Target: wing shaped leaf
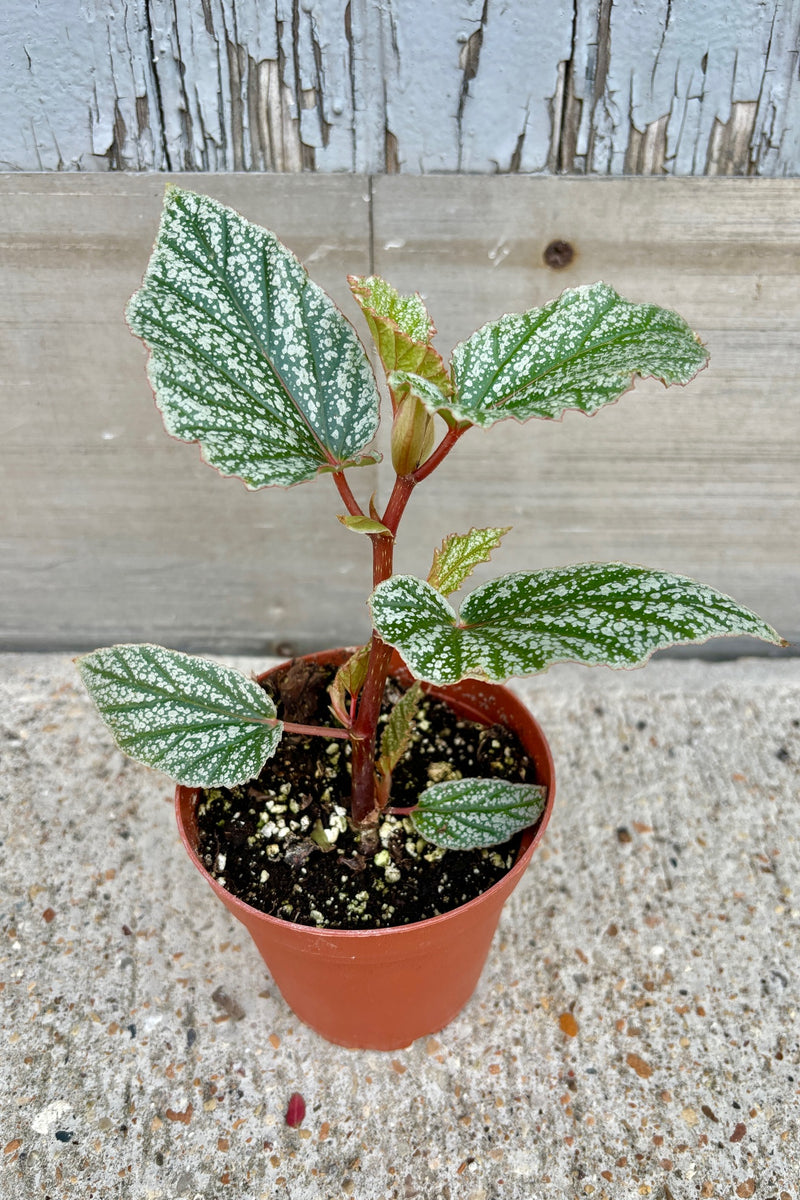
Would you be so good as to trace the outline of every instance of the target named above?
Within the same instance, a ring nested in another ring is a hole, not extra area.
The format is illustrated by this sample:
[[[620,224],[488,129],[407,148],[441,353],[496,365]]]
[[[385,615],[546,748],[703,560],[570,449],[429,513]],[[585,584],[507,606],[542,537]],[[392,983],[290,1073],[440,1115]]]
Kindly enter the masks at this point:
[[[276,719],[275,705],[260,686],[239,672],[206,659],[169,650],[159,646],[144,644],[107,647],[75,659],[82,680],[119,747],[134,759],[161,770],[185,786],[230,786],[256,777],[281,740],[283,727]]]
[[[383,534],[391,536],[391,532],[386,526],[376,519],[362,515],[338,515],[337,518],[345,527],[353,531],[367,535],[372,534]]]
[[[378,585],[370,600],[374,627],[383,640],[396,647],[415,677],[437,684],[449,684],[469,676],[497,681],[541,671],[559,660],[623,668],[643,664],[656,649],[726,635],[748,635],[779,644],[783,640],[768,624],[724,594],[688,578],[621,563],[589,564],[550,570],[514,573],[486,583],[467,596],[459,613],[429,584],[411,576],[397,575]]]
[[[296,257],[271,234],[214,200],[169,185],[155,247],[141,288],[128,303],[128,324],[150,347],[149,377],[168,432],[185,441],[199,441],[205,460],[226,475],[239,475],[251,489],[276,484],[287,486],[311,478],[321,469],[335,465],[355,465],[377,430],[379,398],[373,373],[355,332],[327,295],[311,281]]]
[[[432,785],[420,795],[418,804],[411,814],[411,820],[422,837],[438,846],[449,849],[470,849],[498,845],[536,822],[544,809],[547,789],[538,785],[512,783],[504,780],[467,778]]]
[[[634,376],[660,378],[665,384],[686,383],[707,363],[708,354],[686,322],[677,313],[650,305],[637,305],[623,299],[609,286],[602,282],[565,291],[559,298],[544,307],[521,314],[508,314],[482,327],[454,349],[452,359],[454,400],[441,402],[435,393],[416,386],[415,392],[434,411],[446,411],[457,420],[485,426],[510,416],[522,422],[532,417],[554,419],[571,407],[590,415],[603,406],[616,400],[633,385]]]
[[[489,561],[491,554],[511,527],[485,528],[473,528],[465,535],[450,535],[443,540],[441,547],[434,552],[433,563],[427,581],[444,596],[456,591],[471,574],[475,567],[481,563]]]
[[[400,295],[392,285],[378,276],[362,277],[351,276],[348,280],[353,294],[363,312],[387,375],[396,370],[413,372],[434,383],[446,396],[451,390],[449,375],[441,357],[431,343],[436,329],[419,294]],[[390,379],[390,387],[395,390]]]

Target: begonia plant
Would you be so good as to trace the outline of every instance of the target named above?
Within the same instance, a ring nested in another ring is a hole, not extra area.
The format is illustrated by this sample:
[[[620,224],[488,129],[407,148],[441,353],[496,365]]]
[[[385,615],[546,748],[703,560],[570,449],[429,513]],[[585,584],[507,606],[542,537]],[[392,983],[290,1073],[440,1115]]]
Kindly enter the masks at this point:
[[[564,661],[632,668],[660,648],[725,635],[749,635],[779,644],[780,636],[758,616],[716,590],[681,576],[626,563],[588,563],[507,574],[475,588],[456,609],[449,599],[501,543],[506,527],[473,528],[444,537],[426,579],[393,572],[393,551],[407,502],[463,437],[501,421],[556,420],[572,409],[591,415],[629,390],[635,377],[654,377],[666,384],[686,384],[707,364],[707,350],[684,320],[671,310],[626,301],[604,282],[570,289],[545,306],[491,321],[455,347],[448,366],[433,345],[435,329],[420,295],[401,295],[379,276],[349,278],[385,372],[391,402],[393,487],[383,510],[357,499],[350,483],[360,467],[380,459],[370,448],[379,424],[380,391],[365,350],[348,320],[276,236],[214,200],[169,185],[157,240],[144,280],[127,308],[128,323],[149,349],[149,377],[168,433],[199,445],[205,462],[253,489],[294,486],[324,475],[336,489],[344,509],[338,520],[372,542],[371,639],[340,668],[330,689],[331,727],[293,725],[279,720],[274,703],[258,683],[226,665],[154,645],[115,645],[78,658],[82,679],[122,750],[190,787],[232,786],[257,776],[285,732],[349,740],[352,772],[351,821],[368,830],[391,804],[391,776],[407,744],[424,683],[446,685],[471,677],[498,683]],[[410,815],[418,834],[441,847],[466,848],[499,844],[536,820],[545,802],[540,786],[493,779],[448,779],[424,789]],[[379,739],[379,714],[393,650],[397,651],[416,681],[397,703]]]

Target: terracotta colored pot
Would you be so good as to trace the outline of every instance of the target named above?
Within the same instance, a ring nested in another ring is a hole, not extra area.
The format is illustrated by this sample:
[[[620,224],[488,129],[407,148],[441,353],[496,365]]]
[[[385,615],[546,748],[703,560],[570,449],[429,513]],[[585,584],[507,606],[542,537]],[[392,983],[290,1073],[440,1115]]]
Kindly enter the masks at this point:
[[[542,730],[523,704],[505,688],[472,680],[444,688],[425,687],[433,695],[445,700],[460,716],[490,724],[503,723],[517,734],[536,767],[537,780],[549,788],[545,810],[538,824],[524,833],[517,862],[501,880],[475,899],[442,915],[404,926],[371,930],[328,930],[295,924],[264,914],[230,894],[209,874],[198,855],[195,810],[197,789],[176,788],[176,812],[180,835],[193,862],[232,914],[246,926],[284,998],[299,1018],[332,1042],[354,1048],[390,1050],[408,1046],[414,1039],[436,1032],[454,1018],[470,998],[479,979],[503,905],[523,875],[548,823],[556,794],[553,761]],[[349,652],[337,649],[307,656],[312,661],[340,664]],[[402,679],[408,674],[397,659],[392,672]]]

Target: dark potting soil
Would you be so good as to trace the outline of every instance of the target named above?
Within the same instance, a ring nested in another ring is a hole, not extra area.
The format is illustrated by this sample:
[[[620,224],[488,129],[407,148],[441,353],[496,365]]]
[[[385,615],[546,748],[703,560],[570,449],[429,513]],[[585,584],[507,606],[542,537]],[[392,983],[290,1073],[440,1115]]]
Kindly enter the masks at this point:
[[[496,883],[516,861],[521,834],[498,847],[468,851],[442,850],[421,839],[406,816],[384,816],[368,834],[349,826],[350,746],[345,740],[285,734],[274,756],[266,762],[259,778],[239,787],[201,790],[197,810],[200,856],[209,872],[230,892],[257,909],[295,923],[328,928],[363,929],[402,925],[435,916],[469,901]],[[536,782],[535,768],[515,735],[502,726],[487,726],[457,717],[442,701],[426,696],[418,711],[409,748],[393,773],[390,804],[409,808],[430,783],[458,777],[498,777],[517,782]],[[261,683],[276,703],[279,717],[296,723],[331,725],[328,691],[335,669],[298,660]],[[385,722],[403,689],[392,679],[387,684],[381,721]]]

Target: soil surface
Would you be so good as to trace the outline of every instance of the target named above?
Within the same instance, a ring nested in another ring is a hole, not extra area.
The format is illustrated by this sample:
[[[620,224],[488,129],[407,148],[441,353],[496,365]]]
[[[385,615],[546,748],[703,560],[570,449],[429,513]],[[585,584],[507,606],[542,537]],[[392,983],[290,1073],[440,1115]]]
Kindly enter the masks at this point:
[[[198,802],[199,853],[207,869],[228,891],[261,911],[301,924],[328,928],[363,929],[402,925],[432,917],[469,901],[496,883],[515,862],[521,834],[491,850],[442,850],[421,839],[406,816],[384,816],[374,831],[355,830],[349,824],[350,746],[345,740],[284,735],[275,755],[267,761],[258,779],[237,787],[201,790]],[[409,747],[392,775],[391,805],[410,808],[429,783],[460,777],[499,777],[515,782],[537,782],[534,766],[514,734],[502,726],[487,726],[457,717],[442,701],[426,696],[418,711]],[[261,683],[275,701],[280,718],[297,723],[332,725],[327,689],[335,669],[298,660]],[[402,692],[400,685],[390,679],[384,696],[383,723]]]

